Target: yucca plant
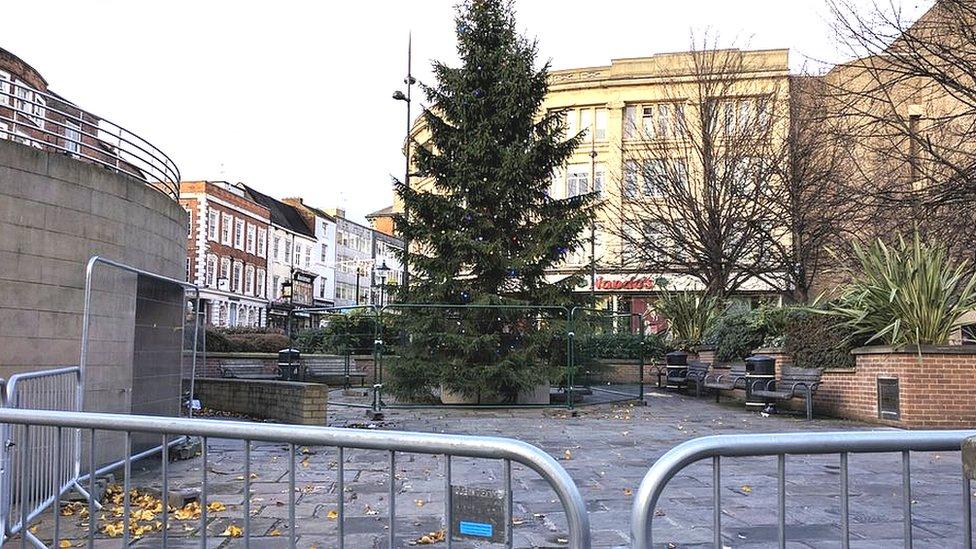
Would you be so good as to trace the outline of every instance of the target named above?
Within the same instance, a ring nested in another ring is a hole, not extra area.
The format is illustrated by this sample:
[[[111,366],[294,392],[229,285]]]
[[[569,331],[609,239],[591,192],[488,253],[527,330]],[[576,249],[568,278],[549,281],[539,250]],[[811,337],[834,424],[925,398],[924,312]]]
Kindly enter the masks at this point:
[[[976,274],[968,274],[968,262],[953,262],[944,247],[931,242],[924,242],[916,231],[910,242],[900,236],[891,247],[879,239],[867,247],[853,246],[861,269],[851,273],[852,281],[839,300],[832,304],[826,311],[841,318],[840,325],[850,329],[851,338],[871,343],[881,343],[898,347],[946,344],[952,332],[959,327],[961,317],[976,308]]]
[[[655,309],[668,319],[667,337],[671,346],[679,349],[688,350],[702,343],[705,334],[715,321],[719,310],[718,301],[714,298],[697,293],[665,290],[660,295],[655,305]]]

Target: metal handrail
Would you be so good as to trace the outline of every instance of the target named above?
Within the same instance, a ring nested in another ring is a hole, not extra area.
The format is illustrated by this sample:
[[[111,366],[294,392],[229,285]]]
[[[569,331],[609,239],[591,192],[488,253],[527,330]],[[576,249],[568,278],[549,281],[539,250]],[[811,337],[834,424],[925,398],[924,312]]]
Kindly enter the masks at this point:
[[[784,488],[785,456],[789,454],[841,454],[842,522],[842,546],[846,548],[849,535],[847,453],[866,453],[901,452],[903,457],[903,499],[908,502],[905,512],[906,539],[910,544],[911,534],[910,469],[909,452],[960,451],[963,440],[976,434],[973,430],[917,431],[892,431],[789,433],[707,436],[691,440],[674,447],[657,460],[646,474],[636,494],[631,519],[631,540],[633,549],[650,549],[652,545],[652,524],[657,503],[666,485],[677,473],[690,464],[711,457],[713,461],[714,536],[716,547],[721,547],[720,457],[779,456],[779,527],[782,546],[785,529],[785,493]],[[969,509],[969,480],[964,475],[962,481],[963,504]],[[965,541],[971,542],[969,523],[969,512],[965,512]]]
[[[544,478],[556,493],[565,511],[568,529],[569,548],[590,549],[590,530],[587,509],[578,488],[566,470],[551,456],[537,447],[518,440],[494,437],[411,432],[383,431],[215,420],[101,413],[6,409],[0,409],[0,423],[136,433],[154,433],[172,436],[186,435],[206,438],[287,443],[293,449],[297,445],[363,449],[410,453],[505,460],[516,462],[534,471]],[[389,530],[392,543],[393,527]]]
[[[67,154],[91,163],[137,178],[159,188],[176,200],[179,196],[180,171],[169,156],[140,136],[102,117],[80,108],[62,97],[41,91],[20,82],[0,81],[0,121],[10,126],[1,132],[10,140],[21,140],[32,146]],[[68,129],[78,134],[77,139],[68,138]],[[26,90],[28,97],[17,96],[17,90]]]

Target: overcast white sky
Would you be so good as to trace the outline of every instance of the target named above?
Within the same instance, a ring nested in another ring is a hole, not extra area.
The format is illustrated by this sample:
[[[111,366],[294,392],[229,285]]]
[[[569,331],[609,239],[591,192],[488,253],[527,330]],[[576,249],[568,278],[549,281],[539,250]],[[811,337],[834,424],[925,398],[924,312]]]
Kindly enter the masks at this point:
[[[177,0],[155,1],[101,0],[0,0],[4,21],[0,45],[26,60],[45,75],[53,89],[87,109],[141,134],[174,158],[185,179],[222,179],[245,182],[275,197],[302,195],[311,205],[345,207],[353,220],[392,203],[391,174],[402,175],[403,161],[400,151],[405,129],[404,103],[390,99],[405,75],[407,33],[413,30],[415,77],[429,82],[431,59],[454,60],[453,0],[313,2],[305,1]],[[710,28],[726,41],[757,48],[791,48],[791,65],[798,70],[807,57],[835,62],[840,55],[830,34],[825,0],[521,0],[517,3],[520,27],[539,40],[542,58],[551,58],[555,69],[609,64],[610,59],[688,49],[690,30]],[[923,10],[932,0],[907,0],[906,9]]]

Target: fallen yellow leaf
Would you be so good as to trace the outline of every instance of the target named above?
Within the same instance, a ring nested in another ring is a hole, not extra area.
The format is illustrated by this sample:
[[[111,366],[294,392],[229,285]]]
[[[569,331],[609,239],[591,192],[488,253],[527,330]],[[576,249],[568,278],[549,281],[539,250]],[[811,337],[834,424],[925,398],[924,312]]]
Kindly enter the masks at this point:
[[[207,510],[210,512],[218,512],[226,510],[226,506],[222,502],[218,501],[214,501],[207,505]]]
[[[748,494],[752,492],[752,490],[751,486],[747,485],[742,485],[741,487],[741,491],[746,494]]]
[[[304,468],[308,468],[309,466],[309,461],[308,456],[300,461],[301,466]]]
[[[66,540],[61,540],[57,546],[61,549],[70,548],[72,545],[70,541]]]
[[[272,529],[269,533],[269,536],[280,536],[281,534],[280,530],[276,529]]]
[[[563,459],[566,460],[571,460],[573,457],[572,452],[568,449],[564,451]]]
[[[631,496],[632,494],[632,489],[630,488],[624,488],[623,493],[627,496]]]
[[[219,535],[225,537],[241,537],[243,533],[242,528],[233,524],[231,524]]]
[[[333,509],[334,510],[330,510],[327,514],[327,518],[330,520],[334,520],[337,519],[338,515],[337,511]]]

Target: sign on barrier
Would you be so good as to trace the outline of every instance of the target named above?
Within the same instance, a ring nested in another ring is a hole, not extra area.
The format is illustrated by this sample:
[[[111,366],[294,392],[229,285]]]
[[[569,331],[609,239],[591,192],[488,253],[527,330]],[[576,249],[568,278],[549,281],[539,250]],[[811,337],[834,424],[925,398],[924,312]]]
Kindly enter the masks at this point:
[[[506,543],[510,536],[511,525],[507,523],[506,518],[508,516],[506,491],[493,489],[461,486],[452,486],[453,527],[454,539],[459,540],[472,539],[497,543]]]

